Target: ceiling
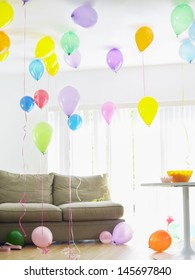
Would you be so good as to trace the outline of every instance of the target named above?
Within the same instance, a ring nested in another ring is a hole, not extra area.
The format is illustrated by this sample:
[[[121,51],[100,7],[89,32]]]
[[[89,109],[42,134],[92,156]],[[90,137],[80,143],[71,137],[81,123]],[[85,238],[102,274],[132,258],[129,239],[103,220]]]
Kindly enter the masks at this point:
[[[187,3],[195,10],[195,1],[163,0],[95,0],[88,1],[96,11],[98,15],[98,22],[93,26],[88,28],[84,28],[74,22],[70,16],[74,9],[87,2],[83,0],[29,0],[24,6],[22,0],[6,0],[14,8],[14,18],[12,22],[1,30],[5,32],[11,40],[10,53],[7,59],[0,63],[0,73],[8,73],[24,71],[25,64],[28,72],[28,65],[35,57],[35,48],[38,41],[45,36],[50,36],[55,42],[56,48],[56,52],[60,66],[60,71],[70,71],[74,70],[64,60],[64,53],[60,45],[60,40],[63,34],[68,31],[72,31],[76,33],[80,40],[79,50],[81,54],[81,62],[77,70],[108,68],[106,61],[106,55],[109,50],[114,47],[119,48],[123,55],[124,60],[123,67],[135,66],[143,64],[142,56],[137,47],[135,40],[135,33],[137,29],[143,26],[147,26],[151,28],[154,35],[154,39],[147,49],[143,53],[144,63],[151,65],[181,63],[181,59],[178,52],[181,40],[185,39],[186,33],[177,38],[171,26],[170,17],[173,8],[180,3]]]

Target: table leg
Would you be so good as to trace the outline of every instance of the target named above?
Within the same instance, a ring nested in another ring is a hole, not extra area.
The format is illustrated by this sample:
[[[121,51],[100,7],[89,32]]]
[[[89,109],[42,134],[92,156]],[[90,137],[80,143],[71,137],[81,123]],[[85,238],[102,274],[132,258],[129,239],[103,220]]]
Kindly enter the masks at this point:
[[[191,247],[190,234],[190,219],[189,202],[189,188],[186,186],[184,186],[182,187],[183,191],[183,221],[184,239],[184,246],[182,250],[182,254],[188,258],[190,255],[195,254]]]

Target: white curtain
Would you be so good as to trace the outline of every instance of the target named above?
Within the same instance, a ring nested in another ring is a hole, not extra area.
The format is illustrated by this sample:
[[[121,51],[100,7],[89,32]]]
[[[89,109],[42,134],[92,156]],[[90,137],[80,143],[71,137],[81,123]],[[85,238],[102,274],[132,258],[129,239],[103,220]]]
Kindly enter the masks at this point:
[[[48,164],[49,172],[54,171],[62,174],[87,175],[105,173],[109,173],[110,187],[113,200],[121,202],[125,207],[125,217],[133,223],[139,224],[140,227],[146,229],[149,225],[155,228],[162,227],[166,228],[166,219],[168,215],[172,216],[180,223],[182,223],[182,192],[180,188],[176,189],[166,188],[153,188],[141,187],[141,183],[149,183],[160,182],[160,176],[167,176],[166,171],[172,169],[193,169],[195,177],[195,105],[185,106],[181,104],[181,106],[160,106],[157,114],[153,122],[150,127],[146,125],[139,115],[137,108],[123,108],[119,105],[110,125],[108,125],[102,116],[100,107],[85,109],[81,109],[77,112],[82,118],[82,126],[75,131],[71,131],[67,124],[67,117],[57,108],[51,109],[49,113],[49,121],[54,129],[54,135],[48,150]],[[193,209],[193,201],[195,197],[193,188],[190,188],[190,195],[191,204]],[[193,222],[193,212],[191,216]]]

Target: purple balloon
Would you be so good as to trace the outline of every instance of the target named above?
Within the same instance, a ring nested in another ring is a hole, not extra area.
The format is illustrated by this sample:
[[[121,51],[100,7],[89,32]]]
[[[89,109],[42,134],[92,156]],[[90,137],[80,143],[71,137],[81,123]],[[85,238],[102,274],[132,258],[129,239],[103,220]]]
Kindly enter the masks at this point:
[[[112,243],[116,244],[117,245],[123,244],[127,242],[132,239],[133,235],[133,232],[131,228],[127,223],[123,222],[122,222],[118,224],[117,224],[114,229],[112,235]]]
[[[98,17],[97,12],[87,3],[81,6],[80,6],[73,11],[71,15],[72,20],[77,24],[83,27],[87,28],[92,26],[96,24]]]
[[[26,4],[24,3],[31,1],[29,0],[22,0],[23,4],[24,5]]]
[[[117,72],[121,67],[123,63],[123,55],[119,49],[115,48],[111,49],[107,54],[107,63],[110,68],[115,72]]]
[[[69,55],[65,53],[64,54],[64,59],[67,64],[72,67],[76,69],[80,65],[81,59],[81,55],[79,51],[80,50],[76,50]]]
[[[76,109],[78,105],[80,98],[80,96],[78,92],[74,87],[70,86],[65,86],[60,92],[58,98],[59,104],[64,113],[69,117],[71,116]]]

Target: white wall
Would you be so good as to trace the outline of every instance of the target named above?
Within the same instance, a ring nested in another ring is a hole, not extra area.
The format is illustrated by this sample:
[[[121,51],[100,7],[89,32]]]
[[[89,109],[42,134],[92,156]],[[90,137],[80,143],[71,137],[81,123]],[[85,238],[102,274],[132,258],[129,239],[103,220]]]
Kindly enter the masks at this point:
[[[65,86],[70,85],[76,88],[80,94],[80,106],[85,105],[100,105],[109,100],[119,104],[126,104],[135,105],[144,95],[144,81],[145,83],[145,94],[153,96],[160,104],[164,101],[181,101],[183,92],[186,100],[193,100],[195,96],[195,77],[194,79],[195,66],[188,64],[174,65],[150,66],[128,68],[123,68],[116,74],[109,69],[85,71],[73,70],[58,74],[54,77],[49,76],[45,73],[41,80],[35,81],[27,72],[24,79],[24,74],[12,75],[0,75],[0,92],[1,96],[0,109],[0,129],[1,133],[0,146],[0,169],[15,172],[47,172],[46,159],[47,155],[42,155],[35,145],[32,138],[32,129],[34,125],[40,121],[47,120],[47,111],[49,107],[58,106],[58,93]],[[49,94],[49,103],[42,110],[35,106],[31,112],[27,113],[27,120],[25,120],[25,114],[20,107],[20,99],[25,95],[29,95],[33,97],[36,90],[41,88],[47,90]]]

